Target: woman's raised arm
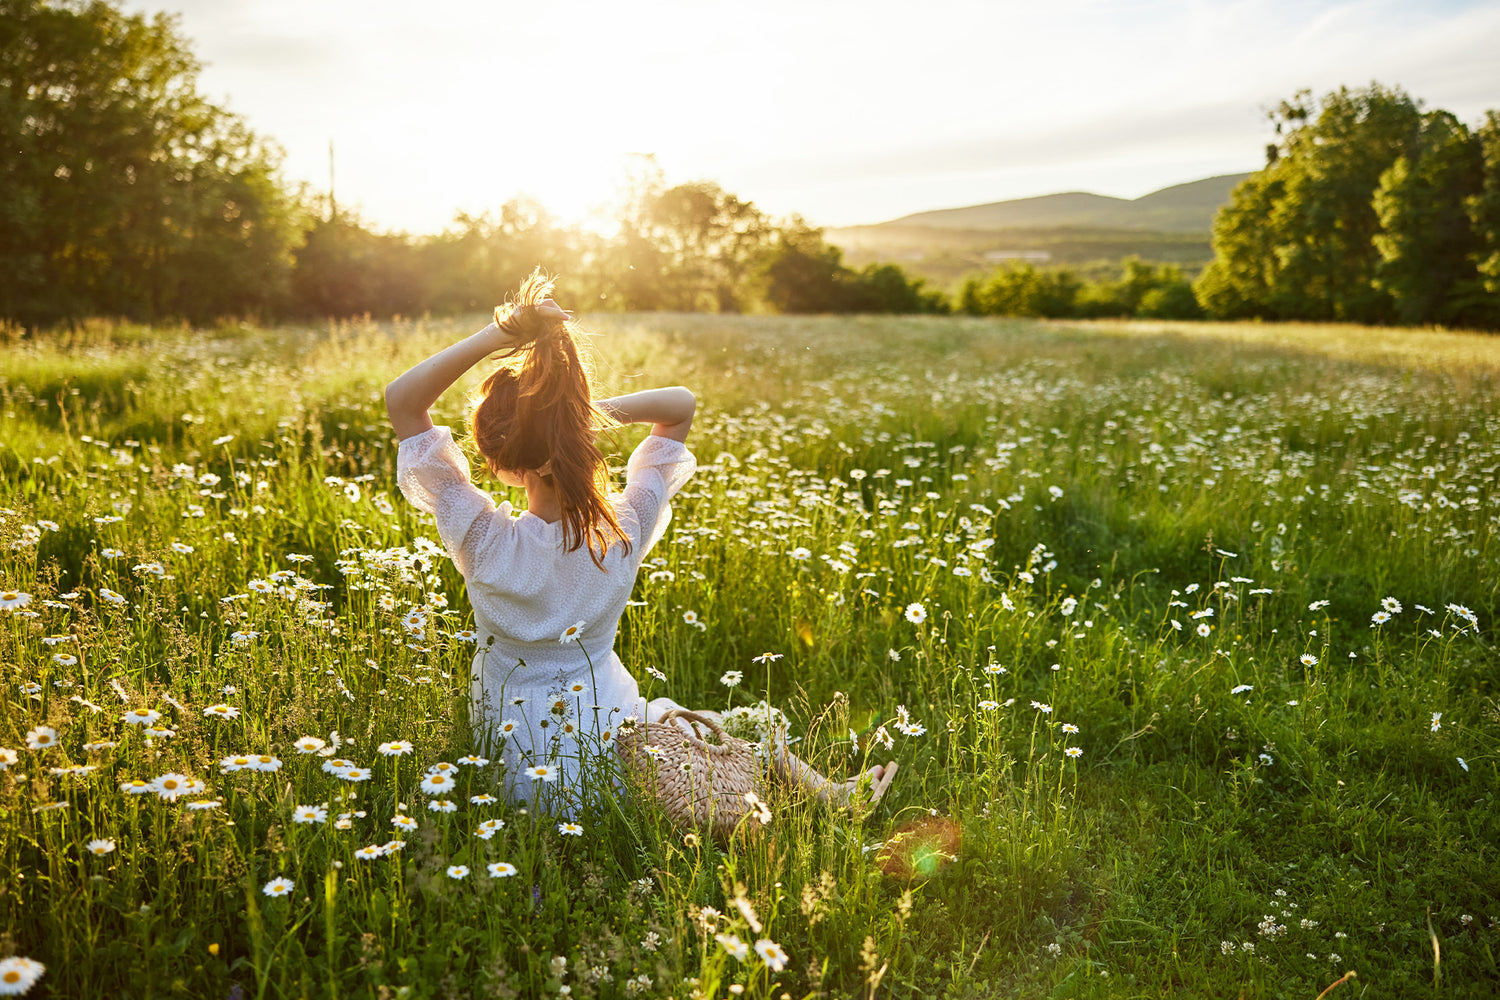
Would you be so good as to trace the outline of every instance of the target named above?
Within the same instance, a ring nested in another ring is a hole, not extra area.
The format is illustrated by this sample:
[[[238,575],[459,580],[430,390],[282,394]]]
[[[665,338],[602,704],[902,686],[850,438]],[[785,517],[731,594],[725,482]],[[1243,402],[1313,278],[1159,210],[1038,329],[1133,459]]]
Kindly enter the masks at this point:
[[[681,442],[686,440],[696,408],[696,398],[690,390],[680,386],[674,386],[640,391],[597,401],[596,407],[619,423],[653,423],[651,434]]]
[[[386,389],[385,396],[389,417],[399,439],[404,440],[430,429],[433,425],[428,412],[437,399],[467,371],[484,358],[510,346],[508,333],[497,324],[492,323],[482,330],[424,360],[391,382]],[[571,317],[549,298],[533,307],[544,316],[566,319]]]

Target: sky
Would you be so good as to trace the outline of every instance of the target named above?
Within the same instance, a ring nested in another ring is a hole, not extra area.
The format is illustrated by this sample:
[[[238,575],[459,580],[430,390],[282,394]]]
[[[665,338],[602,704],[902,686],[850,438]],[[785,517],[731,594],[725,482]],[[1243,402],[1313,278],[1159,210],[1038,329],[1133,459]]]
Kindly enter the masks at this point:
[[[451,224],[456,212],[493,213],[509,198],[532,197],[563,221],[600,222],[644,154],[653,154],[668,183],[708,179],[778,217],[796,214],[825,227],[877,222],[920,211],[1075,190],[1132,198],[1175,183],[1259,168],[1272,133],[1266,112],[1304,87],[1316,94],[1380,81],[1475,124],[1500,98],[1500,0],[789,0],[615,0],[124,0],[130,12],[174,12],[203,67],[198,88],[285,150],[284,177],[326,192],[332,141],[336,198],[376,228],[431,234]]]

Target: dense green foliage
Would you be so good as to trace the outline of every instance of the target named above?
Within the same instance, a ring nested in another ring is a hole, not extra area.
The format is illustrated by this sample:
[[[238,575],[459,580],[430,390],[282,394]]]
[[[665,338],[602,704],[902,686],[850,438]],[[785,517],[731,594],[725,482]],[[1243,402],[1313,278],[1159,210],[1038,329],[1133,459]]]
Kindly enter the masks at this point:
[[[971,277],[958,290],[957,310],[974,316],[989,315],[1060,318],[1133,317],[1175,319],[1191,319],[1203,316],[1190,284],[1176,266],[1149,264],[1133,257],[1124,260],[1120,277],[1114,280],[1084,281],[1070,268],[1037,268],[1029,264],[1000,267],[985,278]]]
[[[1406,93],[1373,85],[1363,90],[1339,89],[1313,107],[1306,92],[1281,105],[1274,116],[1280,141],[1269,149],[1271,163],[1236,187],[1232,202],[1221,211],[1214,228],[1215,258],[1196,283],[1197,298],[1212,316],[1450,325],[1500,329],[1500,265],[1496,205],[1500,195],[1500,116],[1492,111],[1475,131],[1444,110],[1425,111]]]
[[[194,88],[198,66],[169,17],[126,16],[108,3],[73,0],[0,0],[0,181],[0,319],[32,323],[89,315],[206,318],[263,311],[282,300],[292,265],[291,250],[301,231],[297,206],[276,180],[276,156],[232,115],[206,101]]]
[[[961,318],[777,318],[677,315],[594,317],[607,391],[681,381],[702,401],[691,442],[700,464],[639,581],[616,646],[649,694],[714,708],[769,700],[791,714],[799,752],[837,776],[894,757],[902,770],[876,810],[832,811],[778,789],[767,829],[728,850],[674,833],[653,810],[600,792],[570,836],[543,810],[484,799],[500,787],[483,721],[467,710],[471,619],[461,582],[393,481],[394,448],[378,395],[386,380],[476,321],[192,332],[98,325],[7,345],[0,368],[0,928],[0,948],[46,964],[37,997],[515,997],[723,997],[733,983],[751,997],[1313,997],[1351,968],[1372,996],[1491,997],[1499,984],[1500,828],[1495,616],[1500,613],[1499,346],[1475,335],[1253,325],[1055,324]],[[338,778],[303,737],[333,742],[370,780]],[[439,762],[457,762],[457,796],[418,788]],[[192,794],[126,790],[172,773],[194,779]],[[459,422],[459,392],[439,401],[440,421]]]

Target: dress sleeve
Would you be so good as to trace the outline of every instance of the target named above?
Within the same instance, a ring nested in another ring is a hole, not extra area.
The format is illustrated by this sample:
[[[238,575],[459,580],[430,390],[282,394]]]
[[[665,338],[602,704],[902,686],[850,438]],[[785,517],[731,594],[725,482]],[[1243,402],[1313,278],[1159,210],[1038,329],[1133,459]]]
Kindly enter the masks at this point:
[[[648,435],[636,448],[629,459],[626,472],[627,483],[624,496],[639,525],[639,537],[634,539],[637,558],[644,556],[662,537],[671,518],[670,500],[696,471],[696,459],[683,442],[655,435]]]
[[[467,459],[454,440],[450,427],[436,426],[400,442],[397,461],[398,488],[415,507],[434,516],[439,535],[455,565],[466,578],[470,575],[492,532],[511,520],[506,512],[497,509],[489,495],[472,484]]]

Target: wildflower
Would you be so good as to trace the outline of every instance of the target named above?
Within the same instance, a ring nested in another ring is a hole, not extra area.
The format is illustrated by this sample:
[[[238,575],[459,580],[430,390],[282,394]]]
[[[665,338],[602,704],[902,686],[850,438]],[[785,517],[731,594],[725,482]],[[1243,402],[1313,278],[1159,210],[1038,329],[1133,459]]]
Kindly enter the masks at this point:
[[[663,681],[667,681],[667,675],[663,672],[654,666],[647,666],[646,671],[649,675],[658,680]]]
[[[1454,603],[1450,603],[1445,606],[1447,610],[1468,622],[1471,625],[1477,627],[1478,621],[1477,617],[1468,607]]]
[[[321,750],[326,746],[326,742],[318,737],[310,736],[303,736],[294,743],[294,747],[299,754],[311,754],[316,753]]]
[[[1000,707],[998,702],[986,699],[979,702],[978,707],[983,710],[988,711],[992,711],[997,709]]]
[[[414,747],[410,742],[405,740],[399,740],[382,743],[378,747],[378,752],[386,756],[399,756],[413,753]]]
[[[19,759],[17,752],[8,748],[0,747],[0,771],[6,770],[12,765],[16,764]]]
[[[783,970],[790,958],[780,945],[768,939],[759,939],[755,945],[755,950],[762,960],[772,971],[779,972]]]
[[[208,706],[203,712],[205,717],[237,718],[240,713],[239,709],[224,703]]]
[[[773,817],[768,804],[752,791],[747,791],[744,795],[744,799],[751,808],[752,813],[761,825],[769,825]]]
[[[1441,728],[1441,722],[1440,722],[1443,712],[1434,712],[1431,714],[1430,729],[1431,732],[1438,732]]]
[[[1319,610],[1330,605],[1330,600],[1320,600],[1309,603],[1308,610],[1313,611]]]
[[[1403,610],[1403,606],[1396,598],[1388,596],[1382,599],[1381,603],[1384,611],[1392,615],[1398,614]]]
[[[362,782],[370,779],[373,773],[370,769],[355,767],[350,767],[345,769],[337,776],[352,783]]]
[[[246,755],[235,755],[226,757],[221,760],[221,773],[230,773],[250,768],[253,759]]]
[[[1253,690],[1253,685],[1245,684],[1241,684],[1231,689],[1230,693],[1233,695],[1241,694]]]
[[[745,943],[735,934],[718,933],[714,935],[715,939],[724,949],[727,954],[742,962],[747,960],[749,955],[749,946]]]
[[[267,883],[263,888],[263,894],[275,898],[286,896],[295,888],[295,883],[284,877],[278,877]]]
[[[340,758],[331,758],[324,761],[320,768],[323,772],[340,778],[344,772],[356,766],[353,761]]]
[[[0,960],[0,995],[22,995],[28,992],[45,972],[45,967],[42,963],[20,956],[14,956]]]
[[[64,667],[75,665],[78,661],[78,657],[65,653],[57,653],[52,656],[53,662]]]
[[[489,840],[504,827],[505,823],[500,819],[490,819],[480,823],[474,834],[482,839]]]
[[[467,866],[461,865],[453,865],[446,868],[446,873],[449,878],[456,880],[460,880],[465,878],[470,874],[470,870]]]
[[[1052,708],[1050,705],[1033,700],[1030,704],[1033,709],[1041,712],[1044,714],[1051,714]]]
[[[585,621],[580,621],[565,628],[559,636],[558,640],[560,644],[566,644],[580,639],[581,635],[587,624]]]
[[[1306,667],[1316,666],[1319,662],[1317,657],[1310,653],[1304,653],[1299,658],[1302,665]]]
[[[406,815],[397,813],[392,820],[392,825],[398,829],[410,831],[416,829],[419,825],[416,820]]]
[[[186,775],[170,772],[154,778],[151,784],[151,789],[161,798],[168,801],[174,801],[181,796],[198,790],[201,786],[192,778]]]
[[[424,628],[426,620],[425,615],[419,610],[413,610],[403,616],[402,623],[407,630],[413,632],[419,632]]]
[[[496,878],[509,877],[513,876],[517,874],[517,868],[512,864],[505,862],[496,862],[488,865],[487,870],[489,875]]]
[[[376,845],[368,845],[357,849],[354,853],[356,858],[362,860],[372,860],[380,858],[386,853],[383,847]]]
[[[559,834],[578,837],[582,835],[584,831],[582,826],[578,824],[570,822],[565,822],[558,825]]]
[[[1463,757],[1456,757],[1457,762],[1462,769],[1466,772],[1470,770],[1468,765]]]
[[[1198,625],[1195,631],[1201,637],[1206,637],[1210,635],[1212,631],[1212,626],[1205,622]]]
[[[1265,766],[1271,766],[1274,762],[1272,757],[1267,753],[1262,752],[1258,756],[1259,761]]]
[[[191,811],[206,811],[221,808],[223,803],[219,800],[201,800],[186,803],[186,808]]]
[[[1081,757],[1083,752],[1081,748],[1076,746],[1068,746],[1064,751],[1067,756],[1074,759]]]
[[[39,750],[48,748],[56,744],[58,736],[57,732],[54,728],[46,726],[38,726],[26,732],[26,748],[33,750]]]
[[[1070,617],[1076,609],[1078,603],[1075,597],[1069,596],[1063,600],[1059,608],[1059,612],[1065,617]]]
[[[896,649],[892,648],[888,650],[888,657],[893,662],[900,662],[902,658],[900,653]]]
[[[292,820],[298,824],[320,824],[326,822],[328,813],[326,807],[311,805],[298,805],[293,811]]]
[[[906,620],[914,624],[921,624],[926,621],[927,611],[924,605],[918,602],[912,602],[905,607],[904,614]]]
[[[472,754],[459,758],[457,762],[459,765],[481,767],[488,765],[490,763],[489,759]]]
[[[550,767],[546,765],[537,765],[526,769],[524,773],[534,781],[538,781],[551,782],[556,780],[556,769]]]
[[[471,796],[470,801],[472,804],[483,805],[495,803],[499,800],[494,796],[487,793],[483,793]]]
[[[98,594],[101,599],[114,604],[123,604],[128,601],[124,596],[109,588],[102,587],[98,590]]]
[[[1391,619],[1391,615],[1384,611],[1378,611],[1371,616],[1372,627],[1385,623]]]
[[[451,813],[457,810],[457,805],[450,800],[442,799],[430,800],[428,804],[429,811],[445,813]]]
[[[808,548],[799,546],[793,549],[789,554],[790,558],[796,561],[805,561],[811,557],[812,553]]]
[[[31,603],[33,597],[28,593],[12,590],[2,590],[0,594],[0,610],[12,610],[24,607]]]
[[[728,670],[720,677],[720,683],[727,687],[731,688],[739,685],[743,679],[743,673],[738,670]]]
[[[122,793],[135,795],[144,794],[154,791],[152,783],[139,779],[133,779],[120,783],[119,788]]]
[[[420,784],[420,788],[424,793],[433,794],[445,791],[453,787],[453,779],[443,773],[430,773],[425,776]]]
[[[97,856],[101,856],[106,855],[115,851],[117,846],[115,841],[111,839],[92,839],[86,845],[86,850]]]
[[[768,665],[771,663],[783,658],[784,654],[766,652],[752,658],[752,662]]]
[[[1061,727],[1061,731],[1066,734],[1076,734],[1080,732],[1079,727],[1071,723],[1063,723]]]

